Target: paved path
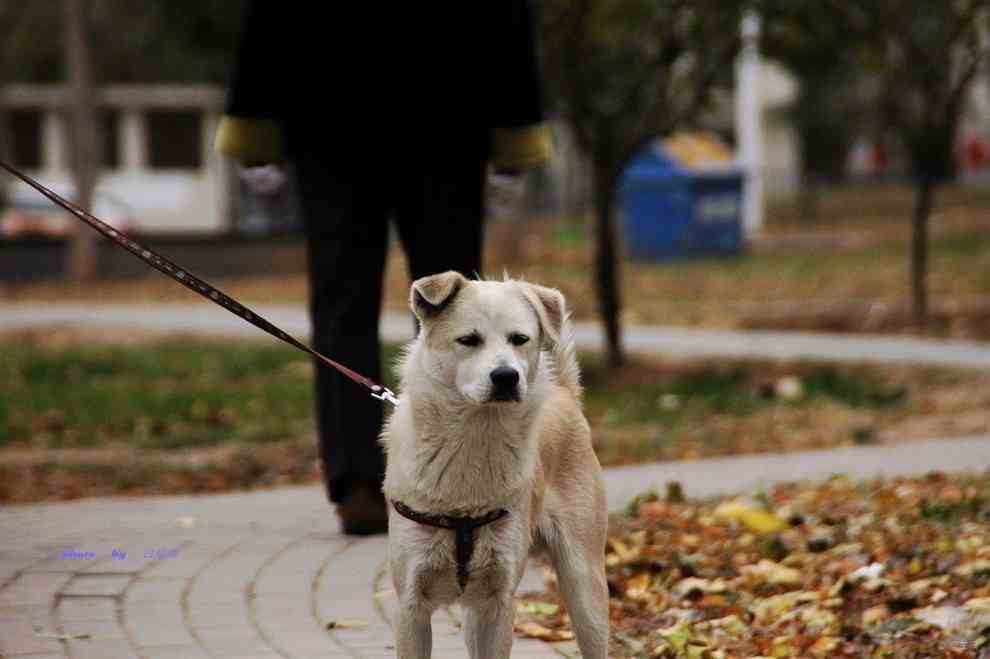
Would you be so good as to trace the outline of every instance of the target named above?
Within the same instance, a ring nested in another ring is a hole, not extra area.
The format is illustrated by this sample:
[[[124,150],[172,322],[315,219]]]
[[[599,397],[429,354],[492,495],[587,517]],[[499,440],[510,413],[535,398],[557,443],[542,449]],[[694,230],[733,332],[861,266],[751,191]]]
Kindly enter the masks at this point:
[[[779,454],[750,455],[625,466],[606,469],[606,479],[610,505],[614,510],[650,487],[661,487],[670,480],[681,482],[688,497],[698,498],[754,492],[760,485],[789,480],[816,480],[840,473],[865,480],[876,476],[918,475],[933,471],[982,471],[990,469],[990,435],[975,435],[966,437],[880,446],[850,447]]]
[[[135,657],[143,659],[384,657],[394,655],[391,627],[394,602],[386,569],[384,538],[354,540],[343,536],[319,485],[216,496],[109,499],[10,507],[0,510],[0,657],[73,659]],[[821,478],[840,471],[861,477],[942,470],[985,469],[990,465],[990,437],[974,437],[936,442],[643,465],[608,470],[605,475],[611,507],[621,507],[632,495],[677,479],[694,498],[754,489],[757,485],[797,478]],[[741,333],[635,327],[627,332],[626,342],[631,350],[686,356],[765,356],[922,363],[975,367],[990,367],[990,347],[975,343],[922,341],[902,338],[845,337],[756,332]],[[264,338],[257,330],[221,310],[199,304],[158,307],[123,305],[0,305],[0,331],[51,323],[72,323]],[[465,656],[455,610],[434,617],[435,657]],[[309,331],[303,308],[283,306],[256,309],[287,330],[303,337]],[[546,645],[534,640],[516,639],[514,657],[558,657],[574,652],[573,644]],[[383,336],[401,341],[411,336],[411,318],[400,315],[383,319]],[[597,328],[581,324],[577,339],[584,348],[598,347]],[[538,575],[529,574],[522,589],[540,588]],[[90,635],[89,639],[56,639],[45,635]],[[329,622],[345,623],[328,632]]]
[[[897,336],[814,334],[801,332],[727,331],[664,327],[628,327],[623,336],[629,351],[683,357],[750,357],[780,359],[804,358],[836,361],[920,364],[990,369],[990,343],[928,340]],[[66,323],[95,326],[113,326],[169,332],[176,331],[234,337],[265,337],[264,333],[235,316],[204,301],[196,304],[172,304],[156,306],[139,304],[0,304],[0,331],[51,323]],[[299,337],[309,336],[309,324],[304,305],[259,306],[255,310],[285,330]],[[381,326],[382,337],[390,341],[405,341],[411,337],[413,329],[411,315],[385,314]],[[601,331],[595,323],[579,323],[576,329],[576,339],[581,349],[595,350],[601,347]]]
[[[395,600],[385,568],[385,538],[355,539],[343,536],[319,485],[225,495],[87,500],[57,504],[17,506],[0,511],[0,657],[10,658],[147,659],[385,657],[394,655],[391,624]],[[435,657],[465,655],[455,610],[434,616]],[[516,639],[514,657],[560,657],[560,652],[538,640]],[[50,634],[91,634],[91,639],[57,640],[37,635],[35,626]],[[536,574],[527,576],[527,590],[542,586]],[[76,552],[79,558],[66,557],[66,551]],[[330,622],[341,628],[327,631]]]
[[[0,514],[0,653],[5,658],[146,659],[392,657],[393,653],[391,623],[395,601],[385,569],[385,538],[354,539],[343,536],[319,485],[223,495],[110,499],[6,507]],[[693,498],[751,490],[758,484],[798,478],[822,478],[839,471],[862,477],[944,470],[987,469],[990,464],[990,436],[883,447],[863,447],[790,454],[702,460],[608,469],[605,476],[611,507],[622,506],[630,496],[671,479],[678,479]],[[439,613],[434,619],[435,657],[465,656],[456,611]],[[574,651],[573,643],[550,646],[534,640],[516,639],[513,657],[558,657]],[[91,634],[88,640],[55,640],[37,635],[35,625],[48,634]],[[540,588],[538,575],[529,574],[522,590]],[[65,551],[78,551],[79,558],[65,557]],[[327,632],[329,622],[344,623]],[[113,557],[114,548],[127,555]]]

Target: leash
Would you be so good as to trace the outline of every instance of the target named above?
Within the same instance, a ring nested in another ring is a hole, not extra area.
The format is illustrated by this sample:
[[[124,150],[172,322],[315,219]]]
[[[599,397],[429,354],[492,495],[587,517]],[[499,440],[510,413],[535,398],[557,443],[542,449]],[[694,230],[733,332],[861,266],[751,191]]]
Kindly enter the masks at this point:
[[[54,203],[66,210],[115,243],[165,275],[269,334],[311,355],[355,382],[369,389],[372,397],[398,406],[399,400],[391,390],[323,355],[288,334],[263,317],[151,249],[123,235],[111,226],[73,204],[6,162],[0,159],[0,167],[30,186]]]

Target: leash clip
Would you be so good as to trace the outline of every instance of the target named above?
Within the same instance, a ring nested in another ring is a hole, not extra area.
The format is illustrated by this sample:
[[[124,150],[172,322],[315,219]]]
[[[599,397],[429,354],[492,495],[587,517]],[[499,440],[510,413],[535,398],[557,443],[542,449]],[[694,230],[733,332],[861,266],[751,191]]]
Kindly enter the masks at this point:
[[[386,387],[379,385],[375,385],[371,387],[371,395],[372,397],[382,401],[386,401],[397,407],[399,404],[399,400],[391,390]]]

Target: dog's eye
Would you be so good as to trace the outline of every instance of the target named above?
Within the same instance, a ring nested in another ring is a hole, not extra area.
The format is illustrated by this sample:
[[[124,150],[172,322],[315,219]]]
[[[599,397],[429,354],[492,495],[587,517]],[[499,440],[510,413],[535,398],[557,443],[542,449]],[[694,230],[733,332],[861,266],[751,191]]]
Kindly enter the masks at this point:
[[[523,345],[531,339],[529,337],[523,334],[519,333],[514,333],[509,335],[508,339],[511,344],[515,346],[519,346]]]
[[[456,340],[459,344],[470,347],[475,347],[481,344],[482,341],[481,336],[476,333],[472,333],[467,335],[456,338]]]

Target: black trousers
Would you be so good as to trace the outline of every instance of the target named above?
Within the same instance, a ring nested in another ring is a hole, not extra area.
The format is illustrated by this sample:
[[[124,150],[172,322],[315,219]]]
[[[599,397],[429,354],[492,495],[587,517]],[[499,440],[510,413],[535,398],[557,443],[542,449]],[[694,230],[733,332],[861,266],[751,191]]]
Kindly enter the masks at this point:
[[[380,383],[382,369],[378,331],[387,250],[389,219],[393,219],[409,265],[411,279],[454,269],[469,277],[481,270],[485,170],[488,157],[488,140],[480,138],[417,162],[393,159],[372,164],[352,161],[341,164],[304,156],[295,158],[297,180],[307,239],[310,306],[314,348]],[[342,501],[356,482],[379,488],[384,476],[384,456],[378,441],[385,404],[371,397],[367,390],[317,362],[315,387],[318,439],[328,497],[333,503]],[[425,154],[409,153],[418,159]]]

